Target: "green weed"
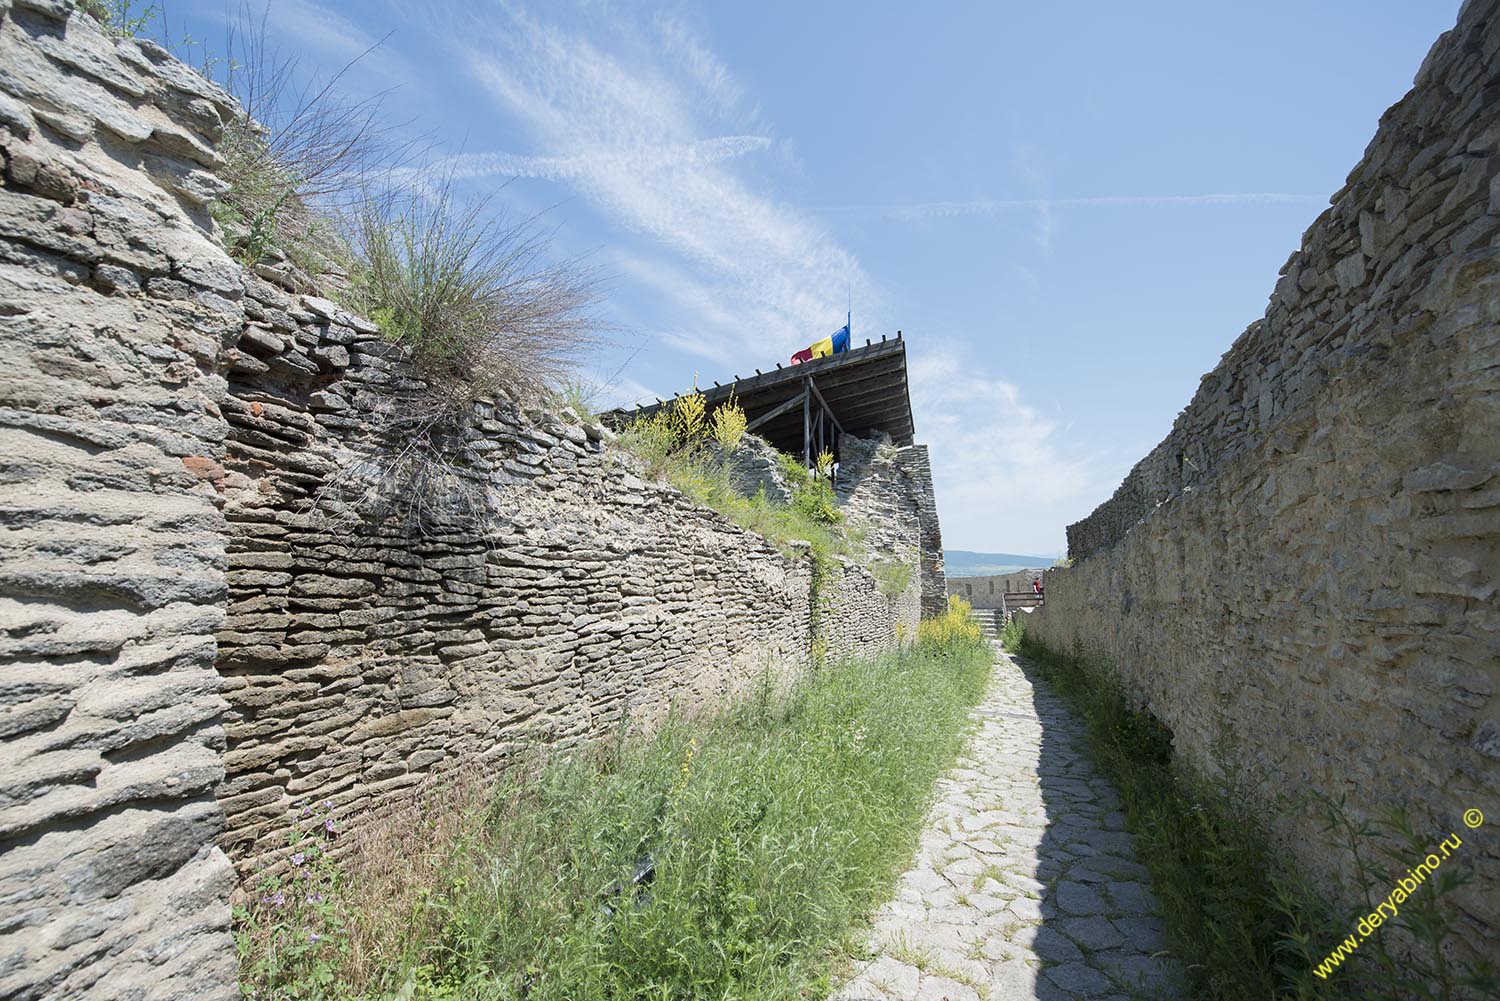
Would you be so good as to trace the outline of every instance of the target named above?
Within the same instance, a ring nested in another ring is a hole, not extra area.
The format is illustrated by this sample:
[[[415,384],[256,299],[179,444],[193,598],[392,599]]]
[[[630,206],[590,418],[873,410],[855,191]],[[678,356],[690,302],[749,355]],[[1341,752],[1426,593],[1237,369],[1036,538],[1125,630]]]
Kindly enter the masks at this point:
[[[338,968],[323,987],[282,967],[282,982],[259,979],[255,997],[342,997],[467,998],[587,1001],[610,999],[798,999],[825,995],[862,919],[885,898],[914,848],[934,781],[962,749],[967,712],[985,690],[991,656],[982,642],[926,643],[872,659],[842,661],[805,675],[780,695],[770,677],[710,717],[671,715],[655,732],[559,753],[538,770],[506,772],[487,808],[471,811],[459,831],[418,850],[433,861],[418,870],[419,888],[380,885],[346,913],[354,948],[362,963]],[[253,953],[244,968],[262,969]]]
[[[1019,652],[1024,632],[1024,622],[1019,615],[1013,614],[1001,630],[1000,639],[1003,649],[1011,653]]]
[[[871,568],[882,594],[888,597],[895,597],[905,592],[912,580],[913,572],[911,563],[897,560],[877,560]]]
[[[113,37],[130,38],[144,36],[146,31],[161,15],[161,6],[155,2],[142,4],[132,0],[79,0],[78,9],[95,20]]]

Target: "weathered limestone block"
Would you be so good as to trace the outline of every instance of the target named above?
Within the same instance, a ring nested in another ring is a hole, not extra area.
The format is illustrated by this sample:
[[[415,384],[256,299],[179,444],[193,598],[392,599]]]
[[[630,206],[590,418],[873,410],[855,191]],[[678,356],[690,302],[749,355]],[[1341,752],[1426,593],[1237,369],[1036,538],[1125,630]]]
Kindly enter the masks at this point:
[[[193,83],[131,42],[111,39],[67,3],[33,2],[0,8],[0,358],[0,447],[6,472],[0,487],[0,732],[4,741],[0,810],[0,995],[17,998],[228,998],[237,995],[228,903],[234,872],[216,843],[225,818],[213,792],[223,776],[224,735],[214,635],[224,622],[226,525],[219,510],[225,425],[217,407],[225,386],[214,370],[222,330],[241,328],[239,271],[213,242],[200,206],[220,190],[206,174],[226,97]]]

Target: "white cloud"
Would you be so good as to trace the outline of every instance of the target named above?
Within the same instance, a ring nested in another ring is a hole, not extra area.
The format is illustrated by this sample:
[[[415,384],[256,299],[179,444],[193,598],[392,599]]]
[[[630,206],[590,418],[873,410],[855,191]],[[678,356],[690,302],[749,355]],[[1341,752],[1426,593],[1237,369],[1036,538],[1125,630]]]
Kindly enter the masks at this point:
[[[722,136],[688,143],[598,150],[567,155],[527,155],[499,152],[450,155],[435,161],[422,172],[438,177],[462,180],[490,177],[533,178],[554,181],[582,181],[600,173],[613,172],[640,175],[677,169],[691,169],[746,155],[767,148],[772,140],[759,136]]]
[[[732,168],[731,160],[766,147],[769,137],[721,133],[758,115],[743,106],[743,92],[724,66],[681,22],[662,18],[645,25],[603,10],[608,52],[583,35],[504,5],[483,32],[457,32],[451,36],[485,40],[455,51],[492,101],[524,124],[539,151],[491,165],[566,180],[619,227],[643,235],[667,266],[658,278],[637,272],[701,325],[690,339],[704,357],[745,362],[788,354],[820,335],[843,315],[846,293],[867,304],[875,301],[873,286],[856,260],[816,220],[756,189]],[[662,339],[678,346],[683,342],[668,331]]]
[[[631,378],[617,374],[613,379],[600,383],[597,388],[593,401],[594,405],[601,410],[607,410],[619,407],[632,407],[654,402],[663,397],[660,392]]]
[[[1321,196],[1271,192],[1243,192],[1239,193],[1224,193],[1165,195],[1142,195],[954,201],[937,201],[904,205],[852,206],[853,210],[872,212],[907,221],[968,216],[992,216],[1015,211],[1107,206],[1146,207],[1320,202],[1326,200]]]
[[[988,373],[983,363],[955,344],[927,341],[909,357],[913,409],[919,414],[918,440],[929,444],[946,547],[964,550],[1057,553],[1066,546],[1059,526],[1080,519],[1109,494],[1126,471],[1105,456],[1068,454],[1059,443],[1065,428],[1024,399],[1017,387]]]
[[[1042,254],[1050,256],[1054,250],[1055,222],[1053,215],[1053,203],[1046,197],[1050,192],[1050,181],[1045,169],[1040,151],[1028,144],[1020,144],[1013,150],[1012,167],[1023,183],[1041,196],[1033,200],[1030,208],[1034,211],[1033,242]]]
[[[420,79],[408,61],[396,52],[386,37],[370,33],[338,13],[311,0],[275,0],[266,7],[266,24],[282,43],[330,57],[330,64],[339,67],[352,63],[362,72],[372,74],[405,87]],[[251,8],[247,19],[226,9],[223,19],[241,31],[254,31],[259,12]]]
[[[744,91],[729,69],[689,25],[679,16],[658,12],[653,22],[660,51],[683,67],[699,92],[708,98],[718,113],[730,116],[740,116],[749,121],[758,121],[761,115],[758,106],[746,111]]]

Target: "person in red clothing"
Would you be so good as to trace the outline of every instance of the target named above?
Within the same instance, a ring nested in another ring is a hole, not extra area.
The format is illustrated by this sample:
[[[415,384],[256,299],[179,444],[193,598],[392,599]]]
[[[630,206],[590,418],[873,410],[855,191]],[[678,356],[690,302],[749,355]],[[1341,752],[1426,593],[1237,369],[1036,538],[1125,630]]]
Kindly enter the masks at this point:
[[[1035,578],[1033,581],[1033,590],[1037,597],[1041,597],[1043,593],[1043,586],[1040,578]]]

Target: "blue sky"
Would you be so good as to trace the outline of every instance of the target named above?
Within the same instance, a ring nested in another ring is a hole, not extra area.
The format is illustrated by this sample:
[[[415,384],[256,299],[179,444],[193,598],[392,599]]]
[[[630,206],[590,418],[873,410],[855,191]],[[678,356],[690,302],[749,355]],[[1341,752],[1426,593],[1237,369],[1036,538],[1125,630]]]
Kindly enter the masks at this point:
[[[387,116],[425,135],[466,189],[516,213],[544,212],[558,256],[585,255],[609,277],[603,315],[619,332],[584,365],[612,405],[767,367],[841,326],[850,296],[856,341],[901,329],[907,337],[917,438],[930,446],[946,545],[970,550],[1060,554],[1066,525],[1088,514],[1158,440],[1233,339],[1263,312],[1279,268],[1363,152],[1383,111],[1405,93],[1428,47],[1456,19],[1458,0],[1326,0],[1320,3],[807,3],[648,4],[271,0],[270,40],[309,70],[331,73],[389,33],[340,83],[356,97],[387,90]],[[223,38],[224,0],[176,0],[168,6],[171,37]]]

